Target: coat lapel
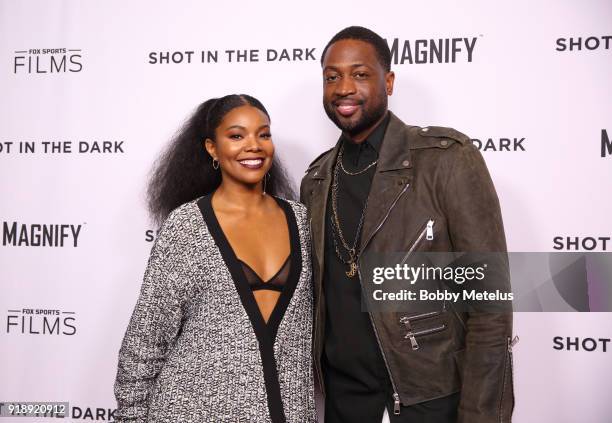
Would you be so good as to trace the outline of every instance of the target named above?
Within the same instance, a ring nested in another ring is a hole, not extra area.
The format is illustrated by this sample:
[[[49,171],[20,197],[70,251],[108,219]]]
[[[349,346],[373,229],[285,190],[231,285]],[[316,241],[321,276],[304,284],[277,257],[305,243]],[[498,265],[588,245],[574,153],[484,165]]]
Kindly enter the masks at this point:
[[[360,251],[363,251],[370,240],[382,224],[393,205],[408,188],[412,173],[412,162],[408,142],[407,126],[389,110],[391,117],[385,133],[379,154],[379,161],[372,182],[368,197],[360,243]]]
[[[312,193],[310,214],[311,218],[311,235],[313,248],[320,269],[323,269],[323,261],[325,238],[325,218],[332,178],[332,171],[340,146],[340,139],[332,151],[323,161],[320,166],[313,175],[313,179],[317,181]]]
[[[369,193],[360,242],[360,251],[362,251],[383,222],[387,214],[393,205],[407,189],[406,185],[410,184],[412,172],[412,163],[410,151],[408,144],[408,127],[390,111],[390,120],[384,136],[378,162]],[[323,161],[313,176],[317,183],[311,194],[311,234],[313,247],[320,269],[322,269],[325,243],[325,218],[332,178],[333,169],[341,142],[339,139],[333,150]]]

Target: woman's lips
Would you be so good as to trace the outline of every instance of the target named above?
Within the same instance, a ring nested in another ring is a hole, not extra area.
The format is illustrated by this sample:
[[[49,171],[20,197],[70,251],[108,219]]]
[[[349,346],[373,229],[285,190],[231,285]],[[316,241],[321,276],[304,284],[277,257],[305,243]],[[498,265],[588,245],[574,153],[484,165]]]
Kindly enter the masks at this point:
[[[260,158],[256,159],[249,159],[239,160],[238,162],[243,166],[249,169],[258,169],[262,167],[264,162],[264,159]]]

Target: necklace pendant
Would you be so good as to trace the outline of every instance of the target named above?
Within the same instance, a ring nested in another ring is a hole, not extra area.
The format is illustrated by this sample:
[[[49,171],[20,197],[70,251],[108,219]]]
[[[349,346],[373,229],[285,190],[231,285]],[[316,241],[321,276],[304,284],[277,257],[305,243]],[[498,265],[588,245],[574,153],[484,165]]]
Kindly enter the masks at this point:
[[[355,276],[357,273],[357,265],[355,261],[351,260],[348,264],[349,264],[349,270],[345,272],[347,276],[351,278]]]

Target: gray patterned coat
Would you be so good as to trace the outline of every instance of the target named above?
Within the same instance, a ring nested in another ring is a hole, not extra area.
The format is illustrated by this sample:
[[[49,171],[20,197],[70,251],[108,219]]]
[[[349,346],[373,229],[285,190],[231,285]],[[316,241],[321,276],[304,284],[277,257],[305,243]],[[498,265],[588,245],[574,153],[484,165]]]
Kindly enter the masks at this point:
[[[315,422],[314,395],[311,347],[312,313],[312,295],[310,256],[310,238],[305,207],[297,202],[275,198],[284,209],[292,236],[291,267],[296,269],[293,286],[288,281],[267,326],[263,320],[250,290],[243,285],[235,266],[233,251],[227,251],[228,246],[210,206],[210,196],[204,196],[175,208],[164,222],[153,245],[139,296],[119,351],[118,369],[114,390],[118,405],[115,417],[115,422]]]

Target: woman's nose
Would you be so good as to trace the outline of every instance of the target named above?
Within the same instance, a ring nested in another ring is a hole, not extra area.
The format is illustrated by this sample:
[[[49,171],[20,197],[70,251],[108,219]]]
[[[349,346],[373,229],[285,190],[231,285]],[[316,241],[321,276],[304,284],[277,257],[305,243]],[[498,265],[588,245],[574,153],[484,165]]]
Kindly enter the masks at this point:
[[[247,137],[246,136],[245,150],[248,151],[259,151],[261,148],[258,137],[255,135],[251,135]]]

